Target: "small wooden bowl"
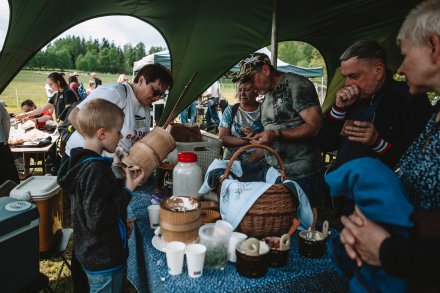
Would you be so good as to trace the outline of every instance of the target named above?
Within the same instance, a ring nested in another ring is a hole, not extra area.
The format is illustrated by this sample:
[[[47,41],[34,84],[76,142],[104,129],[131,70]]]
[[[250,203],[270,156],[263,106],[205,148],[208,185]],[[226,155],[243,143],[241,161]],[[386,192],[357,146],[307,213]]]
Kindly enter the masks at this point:
[[[201,210],[202,218],[202,222],[205,224],[209,223],[213,223],[219,219],[220,219],[220,214],[218,211],[207,209],[203,209]]]

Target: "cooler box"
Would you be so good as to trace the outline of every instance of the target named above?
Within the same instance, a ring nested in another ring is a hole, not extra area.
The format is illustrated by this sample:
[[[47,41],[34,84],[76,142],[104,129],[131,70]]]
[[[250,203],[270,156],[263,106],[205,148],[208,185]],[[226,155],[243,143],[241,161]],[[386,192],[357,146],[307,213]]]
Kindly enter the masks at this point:
[[[53,244],[61,234],[63,213],[63,196],[61,187],[57,183],[57,176],[32,176],[15,187],[10,193],[10,197],[23,199],[30,196],[32,202],[37,206],[40,217],[39,234],[39,249],[41,253],[49,250]]]
[[[39,261],[38,234],[39,216],[36,206],[26,201],[17,201],[17,199],[6,197],[0,197],[0,292],[16,292],[39,279]]]

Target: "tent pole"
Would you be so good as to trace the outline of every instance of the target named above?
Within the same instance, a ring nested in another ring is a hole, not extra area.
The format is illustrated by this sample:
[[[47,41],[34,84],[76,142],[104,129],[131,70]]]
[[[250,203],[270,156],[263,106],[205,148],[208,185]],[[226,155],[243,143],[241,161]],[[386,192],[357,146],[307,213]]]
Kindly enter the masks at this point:
[[[278,44],[277,31],[278,29],[277,25],[278,11],[278,6],[277,4],[278,0],[273,0],[273,4],[272,23],[272,34],[271,38],[272,54],[272,63],[275,68],[277,68],[277,58]]]

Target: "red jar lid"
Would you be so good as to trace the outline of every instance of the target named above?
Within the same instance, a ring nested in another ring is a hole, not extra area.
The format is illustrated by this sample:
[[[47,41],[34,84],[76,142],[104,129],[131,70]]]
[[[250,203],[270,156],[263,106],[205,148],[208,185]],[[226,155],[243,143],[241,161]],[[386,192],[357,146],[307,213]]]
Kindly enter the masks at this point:
[[[197,154],[193,152],[182,152],[178,153],[178,161],[181,162],[188,163],[197,162]]]

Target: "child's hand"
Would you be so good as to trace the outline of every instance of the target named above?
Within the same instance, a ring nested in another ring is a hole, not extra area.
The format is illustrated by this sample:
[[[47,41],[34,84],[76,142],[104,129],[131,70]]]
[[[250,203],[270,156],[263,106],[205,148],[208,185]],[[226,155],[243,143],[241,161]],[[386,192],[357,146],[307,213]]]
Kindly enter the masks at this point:
[[[132,166],[134,167],[126,168],[124,169],[126,176],[126,187],[132,191],[141,183],[144,177],[145,173],[143,169],[137,166]]]

